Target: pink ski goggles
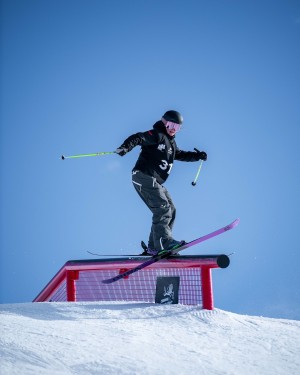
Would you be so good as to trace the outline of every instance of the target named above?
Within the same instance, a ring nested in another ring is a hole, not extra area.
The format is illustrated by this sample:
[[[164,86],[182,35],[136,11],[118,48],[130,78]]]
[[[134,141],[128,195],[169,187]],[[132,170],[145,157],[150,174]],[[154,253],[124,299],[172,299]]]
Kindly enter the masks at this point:
[[[175,130],[177,132],[180,130],[182,125],[180,124],[175,123],[170,121],[166,121],[163,117],[162,120],[162,121],[166,127],[167,128],[170,130]]]

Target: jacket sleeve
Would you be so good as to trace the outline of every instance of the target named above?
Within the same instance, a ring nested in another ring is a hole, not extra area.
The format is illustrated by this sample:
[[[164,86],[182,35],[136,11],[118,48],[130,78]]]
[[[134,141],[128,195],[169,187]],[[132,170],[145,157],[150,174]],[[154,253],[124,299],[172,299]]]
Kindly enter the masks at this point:
[[[175,160],[183,161],[188,162],[194,162],[199,160],[199,155],[197,152],[189,151],[184,151],[177,148],[176,147],[175,156]]]
[[[130,151],[135,147],[139,145],[141,146],[145,145],[146,146],[152,145],[157,143],[158,137],[156,132],[152,130],[145,132],[140,132],[132,135],[127,138],[120,147],[120,148],[124,148]]]

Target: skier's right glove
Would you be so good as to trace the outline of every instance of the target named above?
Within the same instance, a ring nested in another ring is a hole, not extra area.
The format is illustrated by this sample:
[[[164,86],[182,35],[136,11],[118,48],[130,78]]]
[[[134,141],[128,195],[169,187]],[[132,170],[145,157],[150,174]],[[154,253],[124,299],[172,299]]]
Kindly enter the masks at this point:
[[[199,151],[199,150],[195,148],[195,150],[197,154],[198,160],[202,160],[205,161],[207,160],[207,156],[206,152],[202,151]]]
[[[125,148],[119,147],[121,148],[117,148],[115,152],[116,153],[120,156],[123,156],[129,151]]]

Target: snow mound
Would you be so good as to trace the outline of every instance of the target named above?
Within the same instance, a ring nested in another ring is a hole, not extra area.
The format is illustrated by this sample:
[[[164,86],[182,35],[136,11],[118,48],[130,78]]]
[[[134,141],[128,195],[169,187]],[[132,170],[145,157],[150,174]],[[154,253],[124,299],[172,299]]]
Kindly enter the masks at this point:
[[[160,305],[143,303],[101,302],[90,302],[86,303],[36,303],[5,305],[0,305],[1,323],[0,348],[0,371],[2,375],[26,374],[84,374],[88,375],[111,374],[129,375],[136,374],[196,374],[219,375],[247,374],[298,375],[300,366],[300,321],[293,321],[240,315],[219,310],[210,311],[202,310],[196,306],[170,305]]]

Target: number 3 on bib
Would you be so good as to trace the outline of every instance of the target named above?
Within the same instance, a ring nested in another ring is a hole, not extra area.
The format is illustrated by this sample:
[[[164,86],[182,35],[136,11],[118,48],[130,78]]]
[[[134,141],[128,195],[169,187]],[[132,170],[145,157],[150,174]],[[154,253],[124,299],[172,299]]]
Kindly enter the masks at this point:
[[[169,163],[165,160],[160,161],[163,163],[158,166],[163,170],[167,170],[167,174],[170,174],[171,168],[172,170],[173,163]]]

